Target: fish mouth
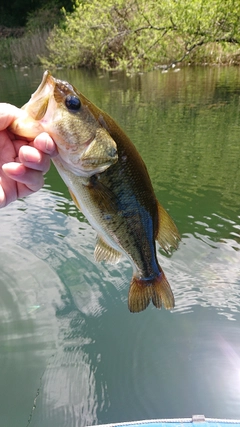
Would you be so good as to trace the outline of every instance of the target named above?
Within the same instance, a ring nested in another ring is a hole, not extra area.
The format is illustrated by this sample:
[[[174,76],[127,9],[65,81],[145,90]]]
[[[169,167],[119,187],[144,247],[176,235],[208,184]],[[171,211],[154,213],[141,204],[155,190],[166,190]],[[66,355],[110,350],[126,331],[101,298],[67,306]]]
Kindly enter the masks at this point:
[[[46,84],[52,84],[54,87],[54,79],[49,71],[48,70],[43,73],[43,75],[42,80],[40,84],[36,90],[32,95],[32,99],[33,97],[37,97],[42,91],[45,88]]]
[[[37,120],[37,121],[41,120],[44,116],[47,110],[50,98],[54,92],[55,84],[55,80],[49,71],[45,71],[41,82],[36,91],[32,94],[30,100],[21,108],[24,110],[31,116],[33,120]]]
[[[43,73],[42,80],[35,92],[31,96],[30,100],[21,108],[24,110],[35,120],[40,121],[44,116],[48,108],[49,103],[51,98],[53,98],[57,104],[60,104],[66,96],[72,92],[74,88],[67,82],[59,80],[53,77],[48,70]]]
[[[42,132],[44,131],[44,127],[42,126],[41,121],[47,111],[50,99],[54,92],[55,82],[49,71],[45,71],[41,82],[37,89],[31,96],[31,97],[27,103],[21,107],[22,113],[21,117],[17,118],[10,126],[9,128],[14,134],[28,138],[34,138]]]

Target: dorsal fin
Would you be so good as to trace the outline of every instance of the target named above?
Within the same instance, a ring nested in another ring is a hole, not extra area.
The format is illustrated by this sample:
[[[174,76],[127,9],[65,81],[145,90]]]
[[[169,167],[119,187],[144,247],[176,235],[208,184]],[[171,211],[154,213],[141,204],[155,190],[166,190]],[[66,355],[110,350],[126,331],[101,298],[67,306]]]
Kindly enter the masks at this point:
[[[98,262],[104,261],[108,262],[112,264],[116,264],[120,259],[122,255],[122,254],[110,246],[99,236],[98,237],[98,238],[94,253],[95,260]]]
[[[159,243],[162,248],[168,253],[171,247],[172,247],[177,250],[179,239],[180,241],[180,235],[177,228],[175,224],[166,210],[162,207],[160,203],[158,201],[158,231],[156,239]]]

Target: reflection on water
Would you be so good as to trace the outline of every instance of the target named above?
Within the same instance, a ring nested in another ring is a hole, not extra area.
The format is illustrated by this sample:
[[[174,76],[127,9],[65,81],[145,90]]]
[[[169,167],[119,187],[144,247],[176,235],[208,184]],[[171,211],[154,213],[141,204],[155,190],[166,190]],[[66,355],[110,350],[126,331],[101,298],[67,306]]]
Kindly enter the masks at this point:
[[[240,264],[240,252],[235,251],[240,249],[240,245],[233,241],[229,240],[225,242],[214,243],[207,237],[196,233],[197,240],[193,235],[185,236],[182,243],[186,247],[176,255],[174,266],[178,272],[175,294],[178,303],[175,311],[185,312],[192,311],[194,306],[199,305],[203,307],[212,307],[216,308],[218,313],[224,315],[230,320],[235,320],[235,314],[239,312],[240,284],[239,266]]]
[[[188,417],[201,412],[209,417],[240,418],[240,349],[239,338],[240,316],[240,237],[239,112],[240,72],[237,68],[184,69],[177,73],[162,74],[158,71],[130,78],[119,74],[105,75],[68,70],[57,71],[57,76],[68,80],[118,120],[133,139],[147,164],[157,196],[174,218],[183,237],[179,247],[170,257],[159,251],[159,260],[173,288],[177,307],[170,312],[157,310],[151,306],[144,312],[134,316],[127,310],[127,296],[132,270],[127,260],[123,260],[116,266],[96,264],[93,256],[96,234],[72,202],[64,185],[53,167],[47,175],[45,188],[27,199],[19,201],[0,211],[0,268],[0,364],[1,370],[0,399],[2,406],[0,413],[0,424],[15,427],[20,425],[53,427],[58,426],[78,427],[92,424],[151,418]],[[19,71],[0,70],[0,81],[10,80],[0,90],[1,99],[21,105],[36,88],[41,78],[41,70],[26,70]]]
[[[0,389],[1,411],[1,425],[26,425],[36,393],[40,385],[42,376],[49,358],[56,349],[56,342],[58,326],[52,302],[60,303],[60,292],[63,286],[58,277],[51,268],[29,251],[24,249],[15,239],[9,239],[16,218],[13,214],[11,225],[9,221],[1,221],[1,231],[5,230],[9,238],[1,237],[1,244],[0,253],[1,265],[0,288],[1,295],[0,302],[0,332],[1,348],[0,352],[1,370],[1,385]]]

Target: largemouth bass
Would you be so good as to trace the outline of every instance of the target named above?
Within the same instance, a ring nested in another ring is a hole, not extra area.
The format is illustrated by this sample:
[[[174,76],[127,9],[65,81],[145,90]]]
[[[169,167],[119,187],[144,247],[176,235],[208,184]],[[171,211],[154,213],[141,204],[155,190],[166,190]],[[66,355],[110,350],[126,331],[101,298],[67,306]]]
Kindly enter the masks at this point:
[[[33,138],[43,131],[48,132],[58,147],[58,154],[53,161],[60,175],[68,187],[73,200],[97,232],[98,238],[94,254],[96,261],[118,262],[122,255],[127,256],[133,267],[133,275],[129,290],[128,307],[131,312],[139,312],[145,309],[151,301],[158,309],[163,305],[168,309],[174,308],[174,297],[170,286],[158,261],[156,251],[156,240],[167,253],[171,247],[176,248],[180,237],[177,228],[169,215],[157,200],[145,165],[132,142],[110,116],[93,104],[73,86],[67,82],[56,79],[46,70],[40,85],[28,102],[22,107],[26,115],[13,123],[11,129],[15,134]]]

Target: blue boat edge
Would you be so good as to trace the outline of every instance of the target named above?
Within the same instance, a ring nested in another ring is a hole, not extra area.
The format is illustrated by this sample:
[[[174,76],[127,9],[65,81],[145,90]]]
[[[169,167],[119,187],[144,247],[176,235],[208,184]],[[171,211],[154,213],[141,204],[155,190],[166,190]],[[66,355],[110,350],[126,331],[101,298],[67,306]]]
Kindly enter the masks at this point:
[[[134,421],[114,423],[105,424],[97,425],[97,427],[140,427],[240,427],[240,420],[234,419],[205,418],[205,415],[195,415],[190,418],[184,418],[162,419],[154,419]],[[96,427],[96,426],[88,426],[91,427]],[[189,424],[189,426],[186,425]]]

